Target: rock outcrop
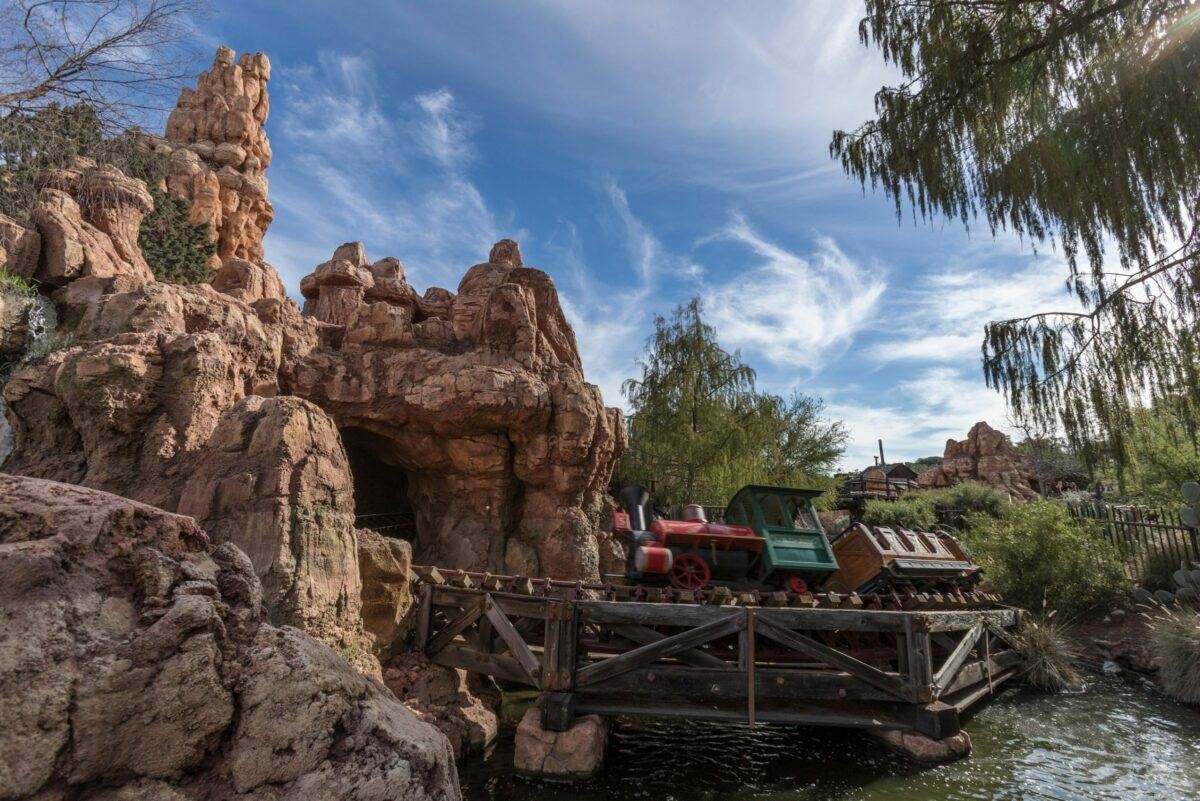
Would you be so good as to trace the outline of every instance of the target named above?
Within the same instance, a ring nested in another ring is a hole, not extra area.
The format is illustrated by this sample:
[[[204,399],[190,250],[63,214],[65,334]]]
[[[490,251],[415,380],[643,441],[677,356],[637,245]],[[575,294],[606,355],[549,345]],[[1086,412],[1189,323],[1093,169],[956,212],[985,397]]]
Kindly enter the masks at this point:
[[[262,608],[263,591],[249,558],[230,543],[214,547],[193,520],[86,488],[0,474],[0,637],[0,799],[248,799],[327,798],[350,799],[457,799],[460,794],[447,738],[404,707],[383,685],[356,672],[333,651],[294,629],[271,626]]]
[[[268,198],[265,172],[272,155],[264,127],[269,113],[267,83],[270,77],[270,62],[264,54],[244,54],[238,59],[229,47],[219,46],[211,69],[200,76],[195,89],[184,89],[167,121],[165,136],[170,162],[167,189],[191,201],[192,223],[211,223],[217,245],[214,268],[234,258],[255,264],[263,259],[262,239],[275,213]]]
[[[46,287],[60,287],[81,277],[105,285],[120,276],[129,286],[153,281],[153,276],[139,249],[137,240],[142,218],[153,209],[153,201],[144,183],[126,176],[114,167],[96,164],[88,159],[77,158],[71,168],[49,170],[38,179],[39,192],[26,225],[7,220],[0,227],[4,229],[5,248],[10,251],[6,271],[33,280]]]
[[[922,487],[944,487],[970,480],[990,485],[1013,496],[1027,500],[1037,497],[1033,484],[1037,479],[1025,456],[1016,449],[1006,435],[982,421],[973,426],[963,441],[947,440],[942,465],[920,475],[919,482]]]
[[[429,663],[422,654],[396,654],[384,672],[384,680],[388,688],[423,720],[435,726],[448,738],[455,753],[459,755],[485,749],[497,737],[499,726],[496,712],[501,702],[500,693],[491,678]]]
[[[322,346],[311,349],[295,367],[289,389],[327,411],[355,447],[369,448],[375,459],[403,470],[418,529],[413,556],[420,561],[464,568],[572,578],[597,578],[600,569],[596,533],[613,464],[625,444],[620,412],[604,407],[598,388],[585,382],[573,333],[562,312],[554,284],[544,272],[524,266],[516,243],[506,239],[494,247],[488,261],[470,268],[454,294],[435,287],[420,296],[406,281],[402,265],[396,258],[370,262],[360,242],[343,245],[301,283],[307,315],[323,323]]]
[[[299,626],[354,656],[371,652],[358,615],[359,573],[353,527],[353,488],[346,457],[337,429],[320,409],[295,397],[277,397],[284,356],[310,335],[291,302],[260,301],[267,324],[254,308],[203,285],[136,284],[129,290],[106,292],[83,277],[55,294],[66,319],[75,321],[68,345],[44,357],[19,363],[2,390],[15,445],[4,469],[20,474],[80,484],[194,516],[217,542],[232,541],[248,553],[265,584],[274,621]]]

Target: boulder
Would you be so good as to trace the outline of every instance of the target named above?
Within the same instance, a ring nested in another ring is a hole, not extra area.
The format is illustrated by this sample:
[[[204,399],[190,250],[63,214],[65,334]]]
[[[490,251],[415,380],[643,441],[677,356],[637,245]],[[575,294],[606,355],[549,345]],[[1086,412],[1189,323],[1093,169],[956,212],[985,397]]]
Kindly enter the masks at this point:
[[[524,715],[518,726],[515,737],[514,767],[518,773],[539,778],[567,780],[587,779],[597,774],[603,765],[609,730],[607,719],[597,715],[579,716],[567,731],[556,732],[541,728],[541,710],[531,707]]]
[[[1026,457],[1016,449],[1006,435],[982,421],[973,426],[963,441],[947,440],[942,465],[920,475],[919,484],[925,487],[947,487],[963,481],[976,481],[992,486],[1018,498],[1029,500],[1038,496],[1035,488],[1036,476]]]
[[[356,533],[362,590],[362,617],[365,630],[373,636],[377,653],[386,654],[394,642],[402,639],[405,632],[401,627],[412,604],[412,593],[408,584],[411,565],[411,545],[406,541],[381,535],[373,531],[360,529]]]
[[[273,627],[261,606],[262,590],[250,560],[231,543],[214,547],[193,520],[90,489],[0,473],[0,604],[0,699],[6,724],[0,728],[0,798],[157,799],[193,800],[223,798],[458,799],[452,751],[446,738],[399,703],[385,687],[353,670],[336,653],[296,629]]]
[[[398,653],[393,656],[384,671],[384,680],[388,688],[422,719],[437,727],[449,740],[453,749],[459,756],[483,750],[494,741],[499,729],[497,712],[501,703],[501,694],[489,677],[430,663],[422,654]]]

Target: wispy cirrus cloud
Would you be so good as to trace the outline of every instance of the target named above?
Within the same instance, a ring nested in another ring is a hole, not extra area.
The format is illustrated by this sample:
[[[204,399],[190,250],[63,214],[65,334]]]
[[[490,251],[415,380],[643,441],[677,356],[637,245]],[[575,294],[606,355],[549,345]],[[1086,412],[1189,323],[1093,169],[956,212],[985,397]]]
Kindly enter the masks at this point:
[[[725,343],[761,354],[778,366],[818,371],[830,357],[849,346],[861,330],[870,325],[887,285],[880,268],[863,266],[847,256],[831,238],[819,237],[814,252],[804,257],[764,237],[741,214],[734,213],[725,227],[706,238],[703,242],[729,242],[743,247],[752,254],[756,262],[730,280],[705,287],[704,300]]]
[[[371,63],[361,56],[322,52],[313,63],[277,66],[278,128],[272,132],[278,164],[271,171],[271,196],[278,214],[266,241],[267,258],[278,266],[288,288],[295,293],[300,279],[344,241],[362,240],[373,258],[394,254],[404,260],[410,279],[422,287],[435,284],[453,287],[467,267],[484,259],[503,224],[468,173],[474,154],[474,119],[461,108],[453,92],[444,86],[399,99],[387,96]]]

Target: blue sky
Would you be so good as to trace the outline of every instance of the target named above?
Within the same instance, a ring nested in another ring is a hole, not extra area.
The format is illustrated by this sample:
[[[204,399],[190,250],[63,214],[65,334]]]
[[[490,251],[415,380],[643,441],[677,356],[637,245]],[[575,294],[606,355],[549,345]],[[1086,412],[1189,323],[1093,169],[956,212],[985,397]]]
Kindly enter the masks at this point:
[[[275,157],[267,173],[277,217],[266,239],[266,255],[296,296],[300,279],[344,241],[363,240],[372,259],[397,255],[419,292],[432,285],[450,287],[502,237],[518,239],[526,263],[553,276],[579,340],[586,374],[610,404],[624,406],[619,383],[632,375],[655,316],[699,294],[725,348],[740,350],[766,390],[818,394],[853,433],[843,466],[868,465],[880,436],[892,460],[940,453],[947,437],[961,438],[977,419],[1005,426],[1005,404],[983,384],[978,348],[985,321],[1063,304],[1065,268],[1059,255],[953,222],[898,221],[888,199],[860,189],[827,154],[832,129],[853,127],[871,115],[873,93],[896,77],[856,36],[861,4],[847,0],[796,2],[469,2],[218,2],[201,25],[200,45],[266,52],[272,61],[270,135]]]

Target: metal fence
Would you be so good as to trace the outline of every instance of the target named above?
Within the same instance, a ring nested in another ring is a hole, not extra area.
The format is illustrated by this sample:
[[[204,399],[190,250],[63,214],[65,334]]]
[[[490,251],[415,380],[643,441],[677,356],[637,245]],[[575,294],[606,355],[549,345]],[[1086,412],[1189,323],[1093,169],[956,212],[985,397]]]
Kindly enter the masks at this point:
[[[415,515],[410,512],[394,512],[359,515],[355,517],[355,527],[373,530],[383,535],[412,541],[415,537],[416,531]]]
[[[1178,510],[1143,506],[1122,506],[1093,501],[1067,503],[1071,515],[1077,519],[1095,520],[1101,525],[1105,536],[1117,549],[1123,558],[1132,579],[1139,580],[1150,577],[1165,579],[1183,562],[1200,562],[1200,542],[1197,530],[1185,524],[1180,517]]]

